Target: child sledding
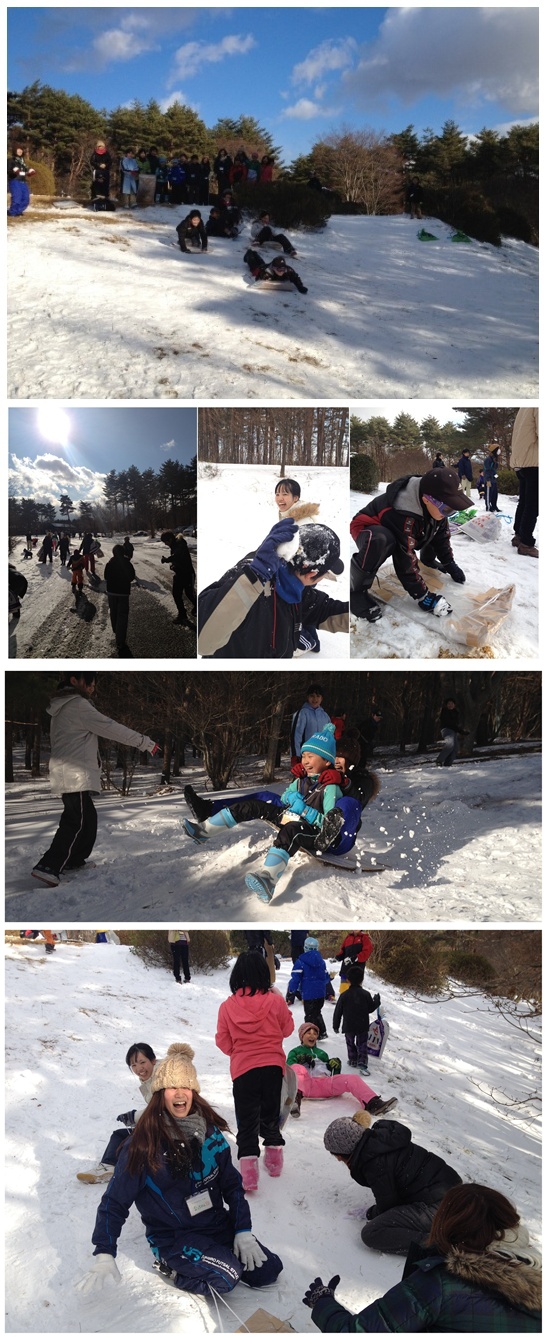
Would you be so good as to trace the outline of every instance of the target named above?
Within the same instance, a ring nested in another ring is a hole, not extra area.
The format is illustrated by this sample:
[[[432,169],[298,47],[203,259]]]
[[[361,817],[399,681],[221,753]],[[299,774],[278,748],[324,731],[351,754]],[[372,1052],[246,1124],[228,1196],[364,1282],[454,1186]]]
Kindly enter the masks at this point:
[[[301,294],[306,294],[308,290],[295,270],[287,264],[283,256],[277,256],[270,262],[265,262],[256,250],[249,248],[245,253],[243,259],[248,266],[253,277],[258,282],[287,285],[292,284]]]

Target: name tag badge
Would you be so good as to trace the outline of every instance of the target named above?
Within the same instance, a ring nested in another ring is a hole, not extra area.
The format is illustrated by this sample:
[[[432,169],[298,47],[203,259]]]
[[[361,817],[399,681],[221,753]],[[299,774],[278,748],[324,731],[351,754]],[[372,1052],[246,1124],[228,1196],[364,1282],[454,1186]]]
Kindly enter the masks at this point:
[[[189,1212],[192,1217],[212,1208],[212,1202],[209,1190],[206,1190],[194,1195],[187,1199],[187,1205]]]

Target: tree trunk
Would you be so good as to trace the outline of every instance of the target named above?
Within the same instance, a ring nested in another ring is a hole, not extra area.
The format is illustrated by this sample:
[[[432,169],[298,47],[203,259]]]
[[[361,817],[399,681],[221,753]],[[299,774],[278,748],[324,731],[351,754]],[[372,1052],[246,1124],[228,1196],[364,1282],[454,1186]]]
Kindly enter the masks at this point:
[[[5,779],[6,783],[11,783],[14,781],[13,760],[13,724],[12,720],[7,720],[5,727]]]
[[[41,745],[42,727],[40,714],[38,712],[36,720],[34,735],[34,744],[32,764],[32,777],[40,777],[41,759]]]
[[[270,783],[274,778],[280,734],[282,726],[284,711],[284,691],[283,695],[274,701],[271,714],[268,749],[263,772],[263,779],[264,783]]]

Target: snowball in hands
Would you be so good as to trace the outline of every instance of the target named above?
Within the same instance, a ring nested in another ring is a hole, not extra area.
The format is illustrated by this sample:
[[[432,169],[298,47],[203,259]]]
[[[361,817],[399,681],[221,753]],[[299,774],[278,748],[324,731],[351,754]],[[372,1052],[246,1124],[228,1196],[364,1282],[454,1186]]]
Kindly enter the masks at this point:
[[[252,1271],[262,1266],[267,1256],[260,1246],[252,1232],[249,1231],[237,1232],[234,1239],[233,1250],[234,1254],[241,1261],[244,1271]]]
[[[121,1283],[122,1278],[114,1258],[111,1254],[100,1253],[94,1256],[91,1268],[80,1281],[76,1284],[76,1288],[84,1295],[100,1290],[110,1283]]]

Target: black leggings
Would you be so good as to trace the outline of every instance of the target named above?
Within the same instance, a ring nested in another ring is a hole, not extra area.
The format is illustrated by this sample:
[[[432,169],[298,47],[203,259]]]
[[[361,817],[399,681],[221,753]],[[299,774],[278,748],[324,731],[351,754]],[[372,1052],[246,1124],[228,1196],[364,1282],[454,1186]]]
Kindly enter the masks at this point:
[[[281,1094],[283,1071],[280,1066],[270,1065],[251,1069],[233,1080],[233,1093],[237,1126],[237,1135],[238,1157],[260,1156],[259,1137],[263,1139],[265,1146],[284,1146],[284,1140],[279,1128]]]

